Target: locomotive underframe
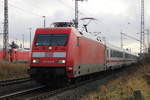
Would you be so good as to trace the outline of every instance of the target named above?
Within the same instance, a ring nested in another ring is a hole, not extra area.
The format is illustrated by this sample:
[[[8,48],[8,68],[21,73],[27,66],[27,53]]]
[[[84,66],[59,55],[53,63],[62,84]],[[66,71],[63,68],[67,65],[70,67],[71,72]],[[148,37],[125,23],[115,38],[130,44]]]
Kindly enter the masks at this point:
[[[32,68],[28,70],[28,73],[32,76],[30,77],[37,81],[41,83],[49,83],[53,84],[62,82],[67,81],[67,76],[66,69],[63,67],[30,67]]]

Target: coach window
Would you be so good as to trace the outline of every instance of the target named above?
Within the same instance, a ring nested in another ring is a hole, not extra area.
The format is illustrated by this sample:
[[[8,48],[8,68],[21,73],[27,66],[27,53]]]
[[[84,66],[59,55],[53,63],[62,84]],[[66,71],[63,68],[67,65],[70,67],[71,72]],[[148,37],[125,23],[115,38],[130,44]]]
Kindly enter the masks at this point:
[[[112,50],[111,51],[111,57],[122,58],[123,58],[123,53],[118,51]]]
[[[121,52],[116,53],[118,54],[117,57],[123,58],[123,53]]]
[[[127,53],[125,53],[125,58],[127,58]]]
[[[112,49],[111,52],[111,57],[115,57],[114,51]]]
[[[125,58],[130,58],[130,54],[126,53],[125,54]]]

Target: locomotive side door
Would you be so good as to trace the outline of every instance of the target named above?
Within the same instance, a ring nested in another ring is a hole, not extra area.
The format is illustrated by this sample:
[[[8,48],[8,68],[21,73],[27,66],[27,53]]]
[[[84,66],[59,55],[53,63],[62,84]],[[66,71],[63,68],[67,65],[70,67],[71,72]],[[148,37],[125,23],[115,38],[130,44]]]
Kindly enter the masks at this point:
[[[109,64],[110,54],[110,50],[106,45],[105,48],[105,70],[109,69]]]

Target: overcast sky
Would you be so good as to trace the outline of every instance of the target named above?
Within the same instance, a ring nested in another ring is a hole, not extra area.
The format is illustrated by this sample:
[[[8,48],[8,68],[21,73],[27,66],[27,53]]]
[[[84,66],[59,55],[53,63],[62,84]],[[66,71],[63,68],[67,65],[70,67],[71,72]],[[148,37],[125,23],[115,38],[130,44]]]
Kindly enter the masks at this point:
[[[120,33],[121,31],[136,38],[140,38],[138,34],[135,34],[140,32],[140,6],[141,0],[90,0],[83,2],[79,2],[79,8],[80,12],[79,14],[79,18],[88,17],[93,17],[97,19],[97,21],[92,21],[88,27],[90,32],[102,32],[101,36],[105,36],[107,41],[108,42],[114,45],[119,46],[120,46]],[[29,47],[29,29],[31,26],[32,30],[32,36],[33,36],[36,28],[38,27],[42,27],[43,25],[43,21],[42,16],[46,16],[46,26],[49,27],[51,23],[58,21],[70,21],[75,18],[74,17],[74,0],[8,0],[9,2],[9,34],[10,42],[17,39],[17,43],[22,43],[22,34],[24,34],[26,43],[25,47]],[[125,48],[131,48],[133,52],[138,52],[139,50],[139,44],[137,41],[129,39],[130,38],[125,38],[124,41]],[[146,28],[149,29],[150,27],[149,22],[150,24],[150,11],[148,5],[150,4],[150,0],[145,0],[145,18]],[[3,6],[4,0],[0,0],[0,32],[2,32],[3,24]],[[0,45],[2,45],[2,36],[0,36]]]

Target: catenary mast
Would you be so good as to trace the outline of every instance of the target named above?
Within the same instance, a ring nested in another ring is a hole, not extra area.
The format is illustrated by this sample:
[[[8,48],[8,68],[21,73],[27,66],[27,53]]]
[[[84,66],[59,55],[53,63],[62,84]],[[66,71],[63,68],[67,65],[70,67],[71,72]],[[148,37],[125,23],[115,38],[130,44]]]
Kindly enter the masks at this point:
[[[5,60],[9,60],[7,59],[7,55],[8,51],[7,53],[8,47],[9,36],[9,32],[8,29],[9,31],[8,26],[8,0],[4,0],[4,24],[3,37],[3,43],[4,57],[3,55],[4,59]]]
[[[74,19],[75,28],[79,29],[78,28],[79,20],[78,22],[79,18],[78,16],[79,12],[78,7],[78,2],[81,1],[86,1],[84,0],[75,0],[75,21]]]
[[[144,32],[145,28],[144,15],[144,0],[141,0],[141,27],[140,40],[140,53],[143,53],[145,49],[144,47],[145,45],[145,33]]]

